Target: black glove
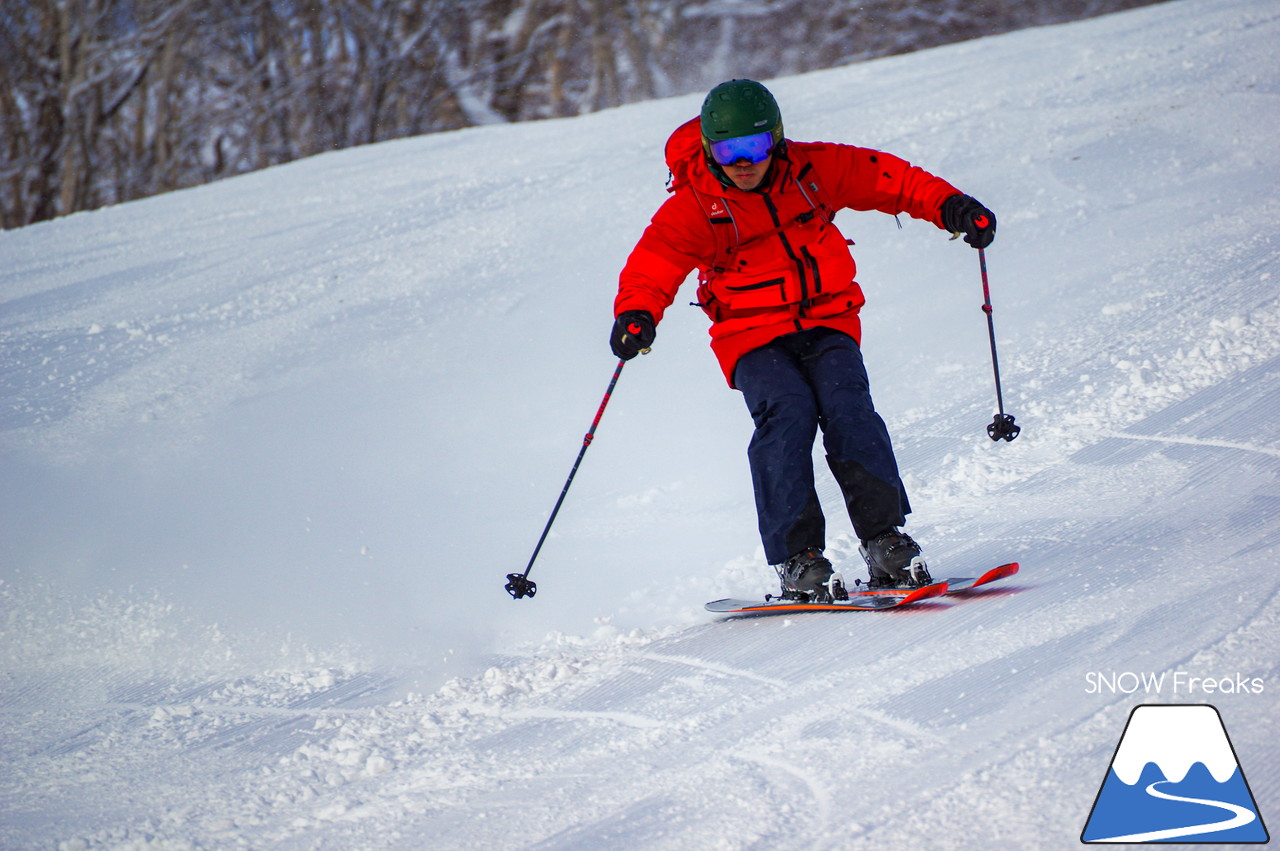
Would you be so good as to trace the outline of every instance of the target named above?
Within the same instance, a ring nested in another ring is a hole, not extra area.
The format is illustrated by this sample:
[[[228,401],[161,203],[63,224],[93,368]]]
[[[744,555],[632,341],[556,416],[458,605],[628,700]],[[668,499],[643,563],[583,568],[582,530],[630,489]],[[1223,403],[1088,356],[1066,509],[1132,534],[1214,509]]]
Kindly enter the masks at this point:
[[[994,238],[996,230],[995,214],[969,195],[957,194],[946,199],[941,206],[941,217],[945,230],[955,234],[965,234],[964,241],[976,249],[981,249],[990,245]]]
[[[651,347],[656,335],[654,318],[647,310],[632,310],[621,313],[616,319],[611,333],[610,342],[613,353],[622,360],[630,360],[643,351],[647,351]]]

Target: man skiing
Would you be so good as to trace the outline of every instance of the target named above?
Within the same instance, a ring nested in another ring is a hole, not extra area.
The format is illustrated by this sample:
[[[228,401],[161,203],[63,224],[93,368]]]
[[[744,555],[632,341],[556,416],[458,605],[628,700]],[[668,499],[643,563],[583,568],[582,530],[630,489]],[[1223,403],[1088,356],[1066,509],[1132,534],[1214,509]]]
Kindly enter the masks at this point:
[[[848,145],[794,142],[784,137],[780,111],[772,94],[759,82],[732,79],[711,89],[698,116],[675,130],[666,144],[672,194],[654,216],[621,271],[610,342],[614,354],[626,361],[653,345],[656,327],[689,272],[699,269],[698,304],[711,318],[711,346],[731,387],[741,390],[756,427],[748,451],[761,536],[767,560],[779,572],[784,596],[806,599],[828,595],[833,569],[825,554],[825,520],[814,485],[812,446],[821,427],[828,464],[840,488],[874,586],[920,585],[930,581],[918,544],[900,530],[910,509],[885,424],[874,408],[860,349],[862,295],[848,242],[832,222],[838,209],[904,213],[960,235],[974,248],[984,248],[993,240],[997,223],[991,211],[943,180],[890,154]]]

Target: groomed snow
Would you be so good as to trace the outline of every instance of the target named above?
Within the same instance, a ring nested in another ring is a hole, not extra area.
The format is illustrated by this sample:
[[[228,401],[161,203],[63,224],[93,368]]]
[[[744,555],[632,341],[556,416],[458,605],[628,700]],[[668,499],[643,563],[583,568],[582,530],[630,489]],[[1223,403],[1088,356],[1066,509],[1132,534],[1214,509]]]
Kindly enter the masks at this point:
[[[686,96],[568,120],[480,128],[336,153],[195,189],[0,234],[0,846],[7,848],[1074,848],[1132,707],[1144,701],[1216,705],[1265,820],[1280,814],[1280,597],[1280,192],[1280,7],[1251,0],[1180,0],[1086,22],[1036,29],[774,82],[791,138],[848,141],[895,152],[951,180],[999,213],[1000,233],[988,256],[1007,406],[1024,430],[1013,444],[987,440],[994,396],[976,253],[920,221],[842,212],[869,299],[864,346],[878,405],[889,423],[916,509],[909,527],[938,573],[961,575],[1016,558],[1023,573],[991,592],[900,611],[723,620],[701,610],[706,600],[773,590],[757,541],[745,452],[751,421],[707,350],[703,315],[676,302],[650,356],[629,363],[534,572],[538,597],[514,602],[502,591],[506,573],[523,570],[615,366],[605,346],[617,270],[664,194],[663,141],[701,100]],[[854,576],[858,559],[832,481],[822,478],[833,557]]]

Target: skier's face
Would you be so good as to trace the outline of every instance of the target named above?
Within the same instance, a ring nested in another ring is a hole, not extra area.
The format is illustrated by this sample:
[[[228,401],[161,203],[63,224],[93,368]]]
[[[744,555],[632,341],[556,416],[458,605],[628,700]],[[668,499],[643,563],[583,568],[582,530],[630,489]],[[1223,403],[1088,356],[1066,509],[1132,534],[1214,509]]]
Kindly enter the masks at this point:
[[[734,163],[722,166],[725,173],[738,189],[745,191],[750,191],[756,189],[762,181],[771,163],[772,155],[756,163],[750,163],[744,158],[738,160]]]

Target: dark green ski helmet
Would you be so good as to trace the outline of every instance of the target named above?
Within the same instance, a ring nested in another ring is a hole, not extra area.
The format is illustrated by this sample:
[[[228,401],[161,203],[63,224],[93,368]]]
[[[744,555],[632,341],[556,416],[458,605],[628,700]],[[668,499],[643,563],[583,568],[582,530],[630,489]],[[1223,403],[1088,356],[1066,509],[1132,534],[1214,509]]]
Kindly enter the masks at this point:
[[[772,133],[775,145],[783,139],[783,132],[781,114],[777,102],[765,86],[752,80],[736,79],[716,85],[706,96],[701,109],[701,126],[704,143],[708,143],[755,134],[767,131]]]

